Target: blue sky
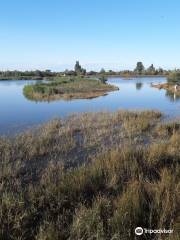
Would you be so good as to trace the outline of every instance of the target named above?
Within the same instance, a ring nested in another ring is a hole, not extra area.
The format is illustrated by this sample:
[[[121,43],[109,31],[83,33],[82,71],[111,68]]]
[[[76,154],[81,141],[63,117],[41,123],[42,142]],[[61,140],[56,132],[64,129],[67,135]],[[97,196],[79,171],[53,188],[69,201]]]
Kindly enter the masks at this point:
[[[43,69],[62,70],[65,68],[72,68],[77,58],[83,66],[89,69],[99,69],[104,66],[107,69],[122,69],[133,68],[137,61],[143,61],[146,66],[154,63],[157,67],[161,66],[165,68],[180,68],[180,0],[25,0],[0,0],[0,69]]]

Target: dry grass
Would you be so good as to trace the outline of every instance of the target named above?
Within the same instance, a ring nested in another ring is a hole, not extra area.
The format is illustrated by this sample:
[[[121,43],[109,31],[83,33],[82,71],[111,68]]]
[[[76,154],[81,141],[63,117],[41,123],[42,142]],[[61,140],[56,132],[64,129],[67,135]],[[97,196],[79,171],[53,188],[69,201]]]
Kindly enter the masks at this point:
[[[175,95],[180,96],[180,87],[178,86],[176,91],[175,88],[176,83],[172,84],[174,83],[163,83],[161,84],[152,84],[151,86],[155,88],[167,90],[167,92],[169,92],[171,94],[177,94]]]
[[[76,240],[86,240],[135,239],[134,228],[138,226],[154,229],[161,228],[174,229],[174,234],[170,236],[161,236],[165,239],[179,239],[179,200],[180,183],[179,179],[180,173],[179,163],[180,157],[180,132],[179,123],[160,124],[161,114],[158,112],[133,112],[119,111],[114,113],[86,113],[79,115],[74,115],[65,120],[55,120],[37,129],[19,135],[11,139],[0,138],[0,194],[2,199],[0,203],[0,239],[55,240],[63,239]],[[157,239],[157,235],[146,235],[140,239]]]

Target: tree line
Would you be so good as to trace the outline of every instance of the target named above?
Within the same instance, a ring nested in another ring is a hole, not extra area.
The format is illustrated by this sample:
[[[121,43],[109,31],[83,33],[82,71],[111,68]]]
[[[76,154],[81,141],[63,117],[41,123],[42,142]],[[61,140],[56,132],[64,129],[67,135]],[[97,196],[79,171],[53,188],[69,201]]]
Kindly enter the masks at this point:
[[[76,61],[75,65],[73,70],[70,70],[66,69],[65,71],[57,72],[52,72],[51,70],[47,70],[41,71],[42,70],[28,71],[16,71],[18,70],[10,71],[0,71],[0,79],[5,79],[3,80],[10,79],[41,79],[53,77],[66,76],[94,76],[98,75],[105,76],[113,75],[122,76],[129,77],[127,76],[152,75],[166,75],[164,76],[174,73],[180,73],[180,70],[173,70],[175,71],[170,70],[166,70],[162,68],[157,68],[152,64],[147,68],[145,68],[144,64],[141,62],[137,62],[136,67],[132,70],[124,70],[120,71],[106,70],[103,68],[99,71],[88,71],[80,65],[79,61]]]

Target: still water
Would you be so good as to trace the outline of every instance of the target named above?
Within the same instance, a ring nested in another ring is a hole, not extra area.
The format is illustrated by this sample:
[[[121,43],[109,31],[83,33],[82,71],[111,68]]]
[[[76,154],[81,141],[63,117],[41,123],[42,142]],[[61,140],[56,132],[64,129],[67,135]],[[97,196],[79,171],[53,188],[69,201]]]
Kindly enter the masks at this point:
[[[60,100],[52,102],[34,102],[26,99],[23,94],[23,87],[27,84],[35,83],[37,81],[17,81],[13,80],[7,81],[0,81],[0,134],[8,134],[17,133],[28,128],[45,122],[51,119],[59,117],[65,117],[73,113],[79,112],[100,111],[114,111],[120,109],[138,110],[145,109],[154,109],[162,111],[168,117],[180,117],[180,100],[174,95],[170,95],[164,90],[160,90],[151,87],[151,83],[161,83],[166,82],[166,78],[159,77],[155,78],[137,78],[126,80],[117,77],[115,78],[109,78],[108,82],[119,87],[119,91],[112,92],[107,95],[93,99],[87,100],[74,100],[70,101]]]

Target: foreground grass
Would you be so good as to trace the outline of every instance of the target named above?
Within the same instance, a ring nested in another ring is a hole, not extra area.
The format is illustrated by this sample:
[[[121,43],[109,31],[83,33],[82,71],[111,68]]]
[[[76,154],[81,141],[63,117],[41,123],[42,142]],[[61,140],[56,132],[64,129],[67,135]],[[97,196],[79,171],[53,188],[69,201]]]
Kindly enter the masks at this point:
[[[163,239],[179,239],[178,231],[179,227],[179,196],[180,184],[179,180],[180,172],[179,164],[180,156],[180,122],[160,124],[161,114],[158,112],[129,112],[119,111],[115,113],[90,113],[72,116],[65,120],[55,120],[39,128],[20,135],[12,139],[0,138],[0,195],[2,199],[0,203],[0,239],[16,239],[57,240],[61,239],[78,240],[135,239],[134,230],[137,226],[153,229],[174,229],[174,235],[162,235]],[[140,239],[157,239],[161,236],[147,234]]]
[[[106,95],[109,91],[117,90],[118,88],[114,86],[107,84],[103,83],[99,80],[89,79],[90,78],[75,77],[69,78],[71,77],[60,77],[62,78],[57,78],[53,81],[49,81],[48,83],[38,83],[34,85],[29,85],[24,87],[24,95],[29,99],[37,101],[50,101],[60,99],[81,99],[85,98],[87,99],[94,98],[100,96]]]

